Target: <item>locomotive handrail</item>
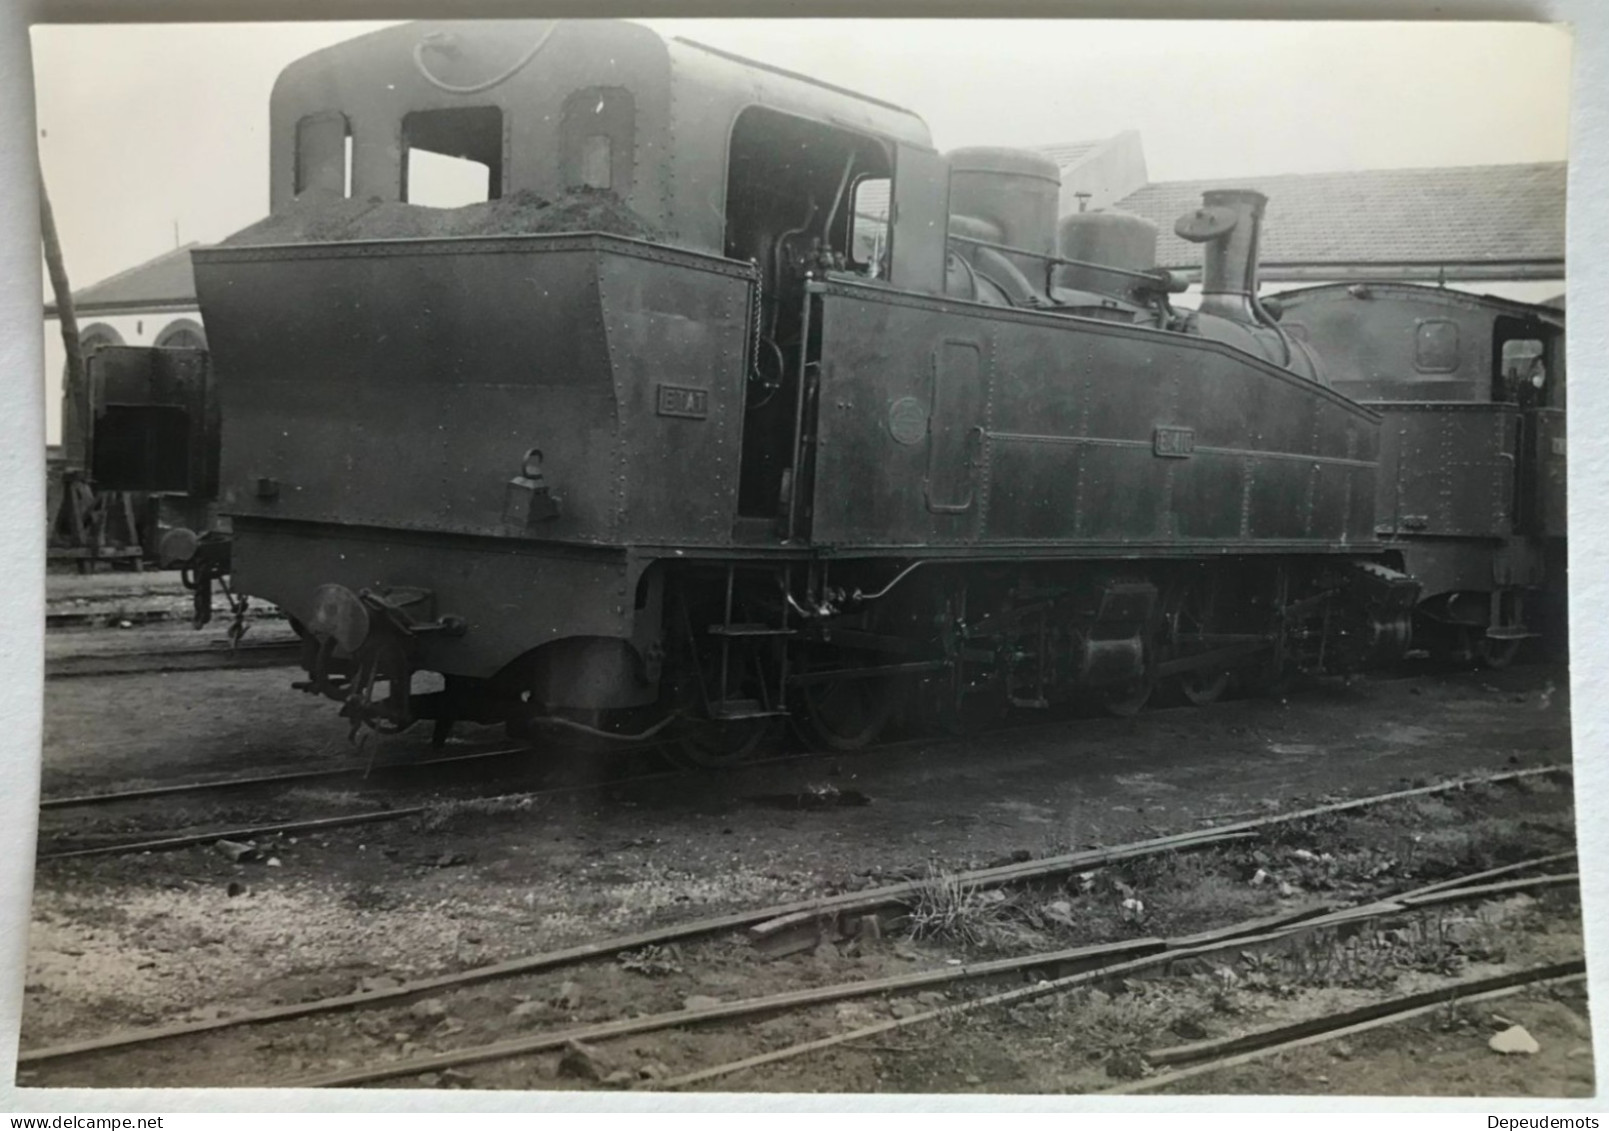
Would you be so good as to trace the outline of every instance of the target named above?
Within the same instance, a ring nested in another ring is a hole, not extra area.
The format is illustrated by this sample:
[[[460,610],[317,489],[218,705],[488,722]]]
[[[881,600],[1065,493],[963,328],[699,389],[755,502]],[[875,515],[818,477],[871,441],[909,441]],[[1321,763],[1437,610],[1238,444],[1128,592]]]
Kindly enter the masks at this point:
[[[559,21],[555,20],[518,61],[501,73],[485,81],[463,86],[446,83],[431,72],[424,61],[423,54],[425,48],[430,47],[449,52],[456,51],[457,47],[450,33],[436,32],[426,35],[413,49],[413,61],[420,75],[433,86],[447,93],[461,95],[481,93],[505,82],[527,66],[543,48],[558,28]]]
[[[917,560],[899,571],[885,586],[873,593],[866,593],[857,588],[851,596],[851,600],[855,602],[861,602],[878,600],[887,595],[890,591],[910,574],[922,566],[929,564],[928,560]]]
[[[1168,282],[1157,272],[1138,271],[1090,261],[1061,257],[1013,246],[961,235],[949,234],[947,240],[1002,252],[1027,256],[1044,261],[1051,265],[1066,265],[1082,267],[1146,281],[1154,284]]]

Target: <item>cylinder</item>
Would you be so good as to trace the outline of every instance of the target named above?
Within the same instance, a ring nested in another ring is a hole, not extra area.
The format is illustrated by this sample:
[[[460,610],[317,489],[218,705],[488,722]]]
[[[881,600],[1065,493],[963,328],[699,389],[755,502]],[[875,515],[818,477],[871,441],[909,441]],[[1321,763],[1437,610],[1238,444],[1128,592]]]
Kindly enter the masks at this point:
[[[1158,234],[1158,225],[1143,217],[1119,211],[1097,211],[1071,214],[1062,219],[1058,229],[1059,254],[1064,258],[1098,264],[1131,272],[1147,272],[1155,269]],[[1132,277],[1093,267],[1063,265],[1056,268],[1055,282],[1059,288],[1127,298],[1136,282]]]
[[[1030,151],[993,147],[976,147],[956,150],[947,155],[951,171],[950,213],[986,220],[1002,232],[1001,243],[1034,255],[1007,255],[1028,278],[1044,282],[1046,260],[1038,257],[1055,255],[1056,223],[1061,183],[1059,167],[1051,159]]]

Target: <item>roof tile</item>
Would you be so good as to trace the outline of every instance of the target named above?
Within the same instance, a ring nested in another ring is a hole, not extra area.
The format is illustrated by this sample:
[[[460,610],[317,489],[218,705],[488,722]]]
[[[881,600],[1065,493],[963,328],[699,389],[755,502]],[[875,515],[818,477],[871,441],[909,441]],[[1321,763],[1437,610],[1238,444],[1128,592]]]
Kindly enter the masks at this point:
[[[1115,207],[1153,220],[1161,228],[1157,264],[1173,269],[1199,266],[1201,250],[1172,234],[1175,219],[1199,206],[1204,190],[1249,187],[1269,197],[1260,258],[1267,264],[1415,263],[1563,260],[1565,253],[1565,162],[1384,170],[1152,183],[1120,201]]]
[[[196,305],[196,292],[190,253],[200,243],[192,242],[74,292],[74,306],[80,312],[93,313],[99,310],[166,308]],[[54,304],[47,306],[46,314],[54,314]]]

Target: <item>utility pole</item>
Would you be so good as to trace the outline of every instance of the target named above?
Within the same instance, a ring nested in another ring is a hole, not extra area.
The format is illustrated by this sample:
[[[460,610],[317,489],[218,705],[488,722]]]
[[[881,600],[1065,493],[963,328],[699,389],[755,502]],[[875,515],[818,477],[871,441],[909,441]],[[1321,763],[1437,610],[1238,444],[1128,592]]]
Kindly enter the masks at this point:
[[[82,471],[86,468],[88,454],[85,448],[85,427],[88,415],[88,387],[75,310],[41,163],[38,167],[43,252],[53,291],[66,357],[67,370],[64,384],[63,451],[68,469]]]

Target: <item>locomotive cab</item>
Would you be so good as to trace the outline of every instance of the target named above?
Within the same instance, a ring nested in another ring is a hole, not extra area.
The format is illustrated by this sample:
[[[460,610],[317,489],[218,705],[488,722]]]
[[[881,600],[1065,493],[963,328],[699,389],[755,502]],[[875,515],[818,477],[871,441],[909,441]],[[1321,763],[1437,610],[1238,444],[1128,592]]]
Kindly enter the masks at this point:
[[[882,140],[755,105],[742,110],[733,125],[728,153],[724,253],[728,259],[755,264],[758,273],[749,376],[744,388],[738,519],[756,520],[763,536],[783,510],[794,461],[795,418],[802,375],[809,363],[803,311],[806,280],[831,273],[851,273],[868,278],[887,277],[887,239],[865,241],[863,224],[857,225],[856,203],[868,183],[888,186],[893,168],[888,146]]]
[[[397,669],[426,669],[542,712],[648,708],[659,699],[664,546],[786,542],[775,520],[798,479],[801,378],[812,366],[806,297],[810,279],[833,275],[930,289],[943,190],[924,124],[907,110],[627,24],[501,22],[398,26],[322,51],[286,68],[271,104],[271,216],[195,258],[225,404],[222,509],[236,521],[231,563],[239,589],[279,604],[310,636],[311,689],[349,698],[362,680],[398,685]],[[856,247],[855,201],[865,183],[889,185],[913,235],[891,222],[869,250]],[[404,692],[386,708],[361,691],[358,716],[396,720],[443,708]],[[365,676],[373,639],[388,651]]]

